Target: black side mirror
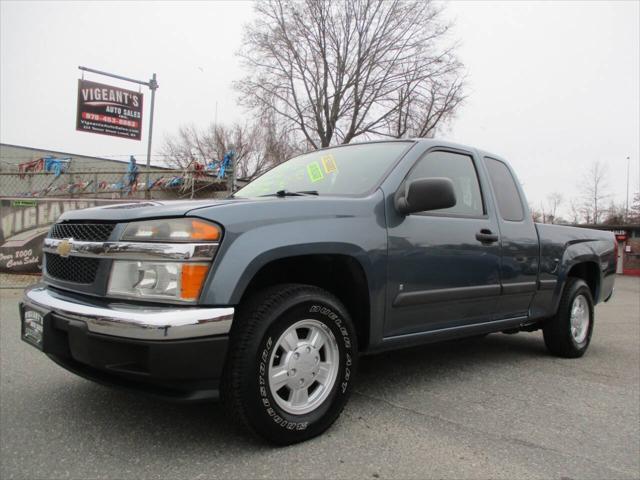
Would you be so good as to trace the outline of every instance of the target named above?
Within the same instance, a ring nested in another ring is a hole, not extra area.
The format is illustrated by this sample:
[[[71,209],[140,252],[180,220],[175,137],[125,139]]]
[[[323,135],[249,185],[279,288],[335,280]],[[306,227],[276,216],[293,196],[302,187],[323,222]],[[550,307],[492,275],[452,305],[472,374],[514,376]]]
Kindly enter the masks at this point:
[[[404,215],[412,213],[454,207],[456,204],[456,200],[453,182],[448,178],[419,178],[406,183],[404,187],[399,189],[394,200],[397,211]]]

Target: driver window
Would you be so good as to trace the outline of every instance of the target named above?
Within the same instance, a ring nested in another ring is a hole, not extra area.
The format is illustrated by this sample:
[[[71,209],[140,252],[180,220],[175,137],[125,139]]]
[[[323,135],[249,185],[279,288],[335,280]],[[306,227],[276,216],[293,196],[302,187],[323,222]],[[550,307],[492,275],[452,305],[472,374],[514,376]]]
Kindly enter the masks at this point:
[[[443,151],[435,151],[427,154],[415,165],[407,177],[407,181],[420,178],[443,177],[451,179],[453,183],[456,197],[456,205],[449,208],[430,211],[429,213],[437,213],[478,217],[484,214],[483,204],[477,175],[471,156]]]

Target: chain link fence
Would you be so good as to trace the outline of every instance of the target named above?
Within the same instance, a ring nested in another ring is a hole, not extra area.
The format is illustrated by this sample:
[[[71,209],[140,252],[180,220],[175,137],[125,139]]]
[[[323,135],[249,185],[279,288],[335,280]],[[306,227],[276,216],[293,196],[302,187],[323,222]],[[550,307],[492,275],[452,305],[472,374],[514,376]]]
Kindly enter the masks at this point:
[[[53,197],[58,198],[150,199],[169,199],[215,197],[224,196],[231,192],[233,179],[231,175],[220,178],[216,175],[193,169],[184,170],[162,169],[154,169],[133,175],[125,170],[94,170],[68,171],[57,174],[53,172],[24,172],[8,171],[0,171],[0,197],[41,198]]]

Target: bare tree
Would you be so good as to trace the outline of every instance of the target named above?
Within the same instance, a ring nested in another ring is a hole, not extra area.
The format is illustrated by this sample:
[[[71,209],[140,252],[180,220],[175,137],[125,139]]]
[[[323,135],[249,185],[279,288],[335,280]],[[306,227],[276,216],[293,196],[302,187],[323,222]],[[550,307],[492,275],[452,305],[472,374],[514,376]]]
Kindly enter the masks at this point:
[[[607,173],[606,166],[599,161],[594,161],[586,172],[583,178],[582,188],[583,194],[583,214],[587,223],[599,224],[603,212],[603,203],[609,195],[606,191],[606,179]]]
[[[229,150],[235,150],[234,163],[236,177],[249,180],[262,173],[270,167],[287,159],[294,155],[298,151],[289,142],[288,136],[271,120],[267,118],[252,124],[245,125],[236,123],[230,126],[212,124],[207,129],[199,129],[194,126],[182,126],[176,135],[167,137],[162,151],[166,158],[168,164],[177,168],[187,168],[195,162],[207,164],[213,161],[221,161]]]
[[[608,208],[604,212],[604,218],[603,223],[607,225],[621,225],[626,223],[625,214],[625,206],[622,204],[616,204],[615,202],[611,201]]]
[[[548,215],[549,223],[556,223],[558,216],[558,207],[562,204],[563,200],[563,195],[558,192],[554,192],[549,195],[547,199],[548,211]]]
[[[543,224],[543,216],[542,212],[536,209],[532,206],[530,204],[530,207],[529,207],[532,218],[534,222],[538,223],[542,222]]]
[[[395,137],[416,136],[432,136],[438,127],[452,117],[463,99],[462,65],[455,56],[455,48],[448,43],[448,24],[442,20],[442,4],[429,0],[272,0],[256,3],[257,19],[246,27],[243,47],[240,54],[248,74],[234,85],[241,94],[241,103],[259,114],[274,112],[302,137],[309,147],[317,148],[339,143],[348,143],[358,136],[383,135]]]
[[[640,224],[640,192],[635,193],[633,201],[628,213],[628,223],[633,224]]]
[[[550,223],[549,220],[549,215],[547,211],[545,210],[545,206],[544,202],[540,202],[540,208],[539,212],[540,216],[540,220],[538,220],[542,223]]]
[[[581,215],[581,211],[580,206],[576,200],[572,199],[570,202],[570,220],[572,224],[578,224],[580,221]]]

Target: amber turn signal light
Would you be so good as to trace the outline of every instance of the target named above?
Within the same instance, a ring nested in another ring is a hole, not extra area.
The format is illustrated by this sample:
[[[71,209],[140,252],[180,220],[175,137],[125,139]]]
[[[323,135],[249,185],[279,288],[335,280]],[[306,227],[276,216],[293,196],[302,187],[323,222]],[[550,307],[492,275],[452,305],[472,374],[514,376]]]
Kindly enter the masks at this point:
[[[196,264],[185,264],[182,265],[181,276],[181,296],[182,300],[196,300],[199,296],[210,265]]]
[[[216,241],[220,239],[220,229],[216,225],[202,221],[198,220],[191,220],[191,238],[195,240]]]

